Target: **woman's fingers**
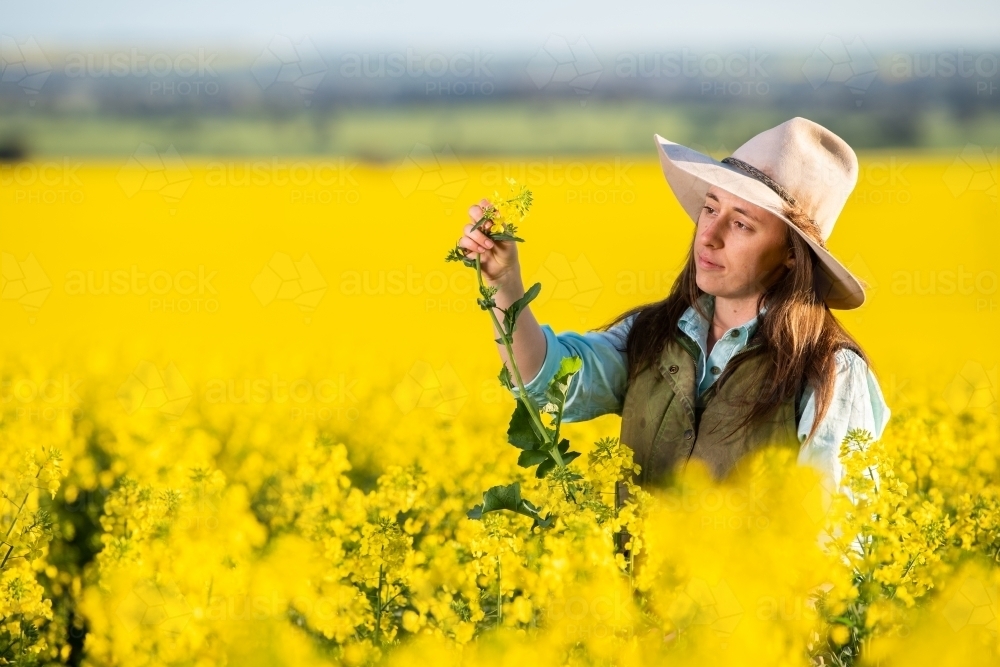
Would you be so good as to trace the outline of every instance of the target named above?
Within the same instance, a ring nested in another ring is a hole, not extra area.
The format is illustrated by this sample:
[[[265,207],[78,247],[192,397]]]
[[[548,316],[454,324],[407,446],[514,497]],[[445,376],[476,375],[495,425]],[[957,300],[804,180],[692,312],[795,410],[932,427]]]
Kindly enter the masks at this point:
[[[469,214],[473,223],[478,222],[483,217],[484,211],[490,204],[489,200],[484,198],[476,205],[472,205],[469,209]]]
[[[465,225],[463,229],[464,235],[458,242],[458,246],[474,253],[485,253],[490,249],[494,248],[495,244],[480,228],[475,228],[475,224],[481,220],[484,214],[484,210],[490,206],[490,200],[483,198],[478,205],[471,206],[468,211],[470,218],[473,222]]]
[[[458,241],[458,246],[474,253],[482,253],[486,252],[486,248],[477,243],[469,236],[464,236]]]
[[[479,221],[482,217],[483,213],[483,208],[478,205],[472,205],[468,210],[470,218],[474,223]]]
[[[484,233],[478,229],[473,229],[474,225],[472,224],[467,224],[464,229],[466,236],[469,237],[478,244],[486,248],[491,248],[494,246],[494,242]]]

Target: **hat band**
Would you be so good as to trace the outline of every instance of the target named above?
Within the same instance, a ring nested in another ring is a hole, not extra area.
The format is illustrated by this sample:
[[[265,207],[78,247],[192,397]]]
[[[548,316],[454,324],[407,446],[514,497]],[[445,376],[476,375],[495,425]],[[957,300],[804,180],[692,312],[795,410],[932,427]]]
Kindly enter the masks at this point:
[[[763,172],[751,165],[741,160],[730,156],[721,160],[721,162],[730,164],[740,169],[756,179],[762,182],[770,188],[792,207],[796,207],[797,203],[794,197],[786,190]]]

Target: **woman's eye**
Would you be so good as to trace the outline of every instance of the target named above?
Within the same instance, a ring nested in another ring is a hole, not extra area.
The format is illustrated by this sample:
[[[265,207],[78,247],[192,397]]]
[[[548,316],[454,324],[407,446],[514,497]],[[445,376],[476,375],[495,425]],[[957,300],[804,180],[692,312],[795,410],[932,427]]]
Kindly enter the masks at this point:
[[[709,212],[713,212],[713,210],[710,206],[706,205],[702,207],[704,208],[702,209],[709,211]]]
[[[739,221],[736,221],[736,224],[740,226],[741,228],[745,230],[749,230],[749,227],[743,223]]]

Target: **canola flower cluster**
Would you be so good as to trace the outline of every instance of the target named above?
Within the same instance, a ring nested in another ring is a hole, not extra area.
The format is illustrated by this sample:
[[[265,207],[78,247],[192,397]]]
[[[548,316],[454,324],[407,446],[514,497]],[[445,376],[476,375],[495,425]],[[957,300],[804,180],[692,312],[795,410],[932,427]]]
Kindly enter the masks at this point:
[[[245,408],[202,406],[174,419],[156,411],[138,420],[110,404],[86,404],[74,415],[44,424],[6,418],[2,423],[4,560],[0,590],[2,660],[7,664],[204,664],[411,664],[425,656],[436,664],[513,664],[530,656],[556,664],[929,664],[946,652],[985,663],[998,660],[1000,505],[996,490],[1000,447],[995,414],[951,415],[943,408],[909,407],[877,443],[859,431],[844,441],[847,494],[829,494],[813,470],[797,466],[788,449],[762,449],[740,477],[718,484],[695,462],[674,488],[645,491],[631,486],[629,503],[616,509],[613,488],[635,469],[630,450],[612,437],[596,437],[575,463],[579,496],[569,501],[562,486],[518,467],[515,457],[484,454],[481,427],[471,418],[428,420],[426,430],[384,445],[385,469],[372,479],[353,471],[351,459],[376,443],[338,438],[307,423],[272,420]],[[546,529],[515,513],[495,512],[473,521],[466,514],[490,484],[515,479],[553,521]],[[614,539],[624,529],[632,538],[627,558]]]

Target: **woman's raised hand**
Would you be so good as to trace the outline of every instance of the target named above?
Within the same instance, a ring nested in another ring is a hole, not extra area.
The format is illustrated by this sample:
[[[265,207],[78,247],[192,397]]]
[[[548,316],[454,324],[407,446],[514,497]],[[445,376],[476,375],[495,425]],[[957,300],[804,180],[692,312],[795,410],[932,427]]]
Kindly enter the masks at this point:
[[[520,271],[516,241],[493,241],[479,229],[473,229],[475,223],[482,218],[484,209],[491,203],[486,199],[482,199],[479,204],[470,207],[469,212],[471,223],[465,225],[463,229],[464,234],[458,243],[459,247],[467,250],[467,256],[472,259],[476,254],[480,254],[480,266],[484,281],[491,285],[501,286],[513,277],[519,277]]]

